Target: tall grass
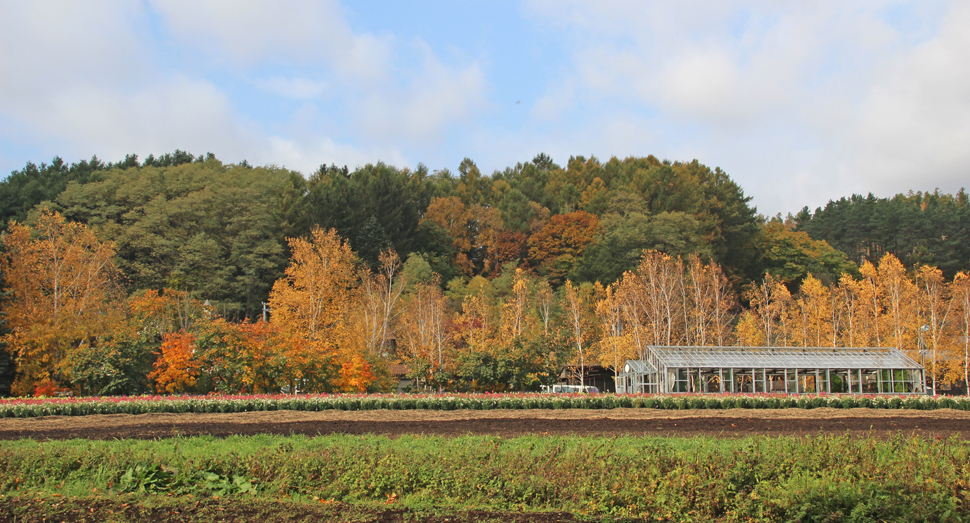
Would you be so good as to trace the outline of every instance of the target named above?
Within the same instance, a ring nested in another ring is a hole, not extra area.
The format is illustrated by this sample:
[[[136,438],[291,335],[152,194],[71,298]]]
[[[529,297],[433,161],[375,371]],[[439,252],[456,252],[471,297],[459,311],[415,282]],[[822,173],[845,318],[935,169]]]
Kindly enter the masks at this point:
[[[159,441],[69,441],[63,442],[11,441],[0,444],[0,493],[58,493],[70,496],[89,496],[93,492],[133,492],[143,497],[165,493],[321,500],[349,503],[397,503],[414,507],[486,508],[502,510],[565,510],[576,514],[625,516],[676,521],[719,519],[725,521],[957,521],[970,519],[970,443],[964,441],[898,437],[887,440],[825,435],[807,437],[753,438],[725,440],[712,438],[572,437],[402,437],[397,439],[375,436],[181,438]]]

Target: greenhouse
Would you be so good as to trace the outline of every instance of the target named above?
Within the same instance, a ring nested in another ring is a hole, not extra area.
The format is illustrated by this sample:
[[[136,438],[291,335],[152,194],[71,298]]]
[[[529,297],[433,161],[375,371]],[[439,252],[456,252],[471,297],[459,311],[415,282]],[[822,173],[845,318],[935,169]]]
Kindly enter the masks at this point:
[[[752,347],[715,347],[649,346],[646,359],[627,361],[616,377],[616,392],[621,393],[774,393],[911,394],[925,394],[924,368],[896,348]]]

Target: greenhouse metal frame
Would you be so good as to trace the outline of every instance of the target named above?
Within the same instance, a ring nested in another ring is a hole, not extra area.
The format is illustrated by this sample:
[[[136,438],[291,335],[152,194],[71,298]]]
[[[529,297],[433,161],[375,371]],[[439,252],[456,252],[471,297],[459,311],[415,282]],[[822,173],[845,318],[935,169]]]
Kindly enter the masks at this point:
[[[812,394],[818,393],[855,394],[925,394],[925,369],[897,348],[756,347],[718,347],[648,346],[645,360],[628,360],[616,377],[618,393],[767,393]]]

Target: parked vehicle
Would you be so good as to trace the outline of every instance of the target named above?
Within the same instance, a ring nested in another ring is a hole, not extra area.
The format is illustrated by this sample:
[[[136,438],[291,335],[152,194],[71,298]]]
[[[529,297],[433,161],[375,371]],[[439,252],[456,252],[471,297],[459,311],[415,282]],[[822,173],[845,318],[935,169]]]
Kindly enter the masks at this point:
[[[600,392],[598,388],[594,386],[586,386],[562,384],[555,384],[551,385],[541,385],[541,393],[559,394],[564,393],[598,393]]]

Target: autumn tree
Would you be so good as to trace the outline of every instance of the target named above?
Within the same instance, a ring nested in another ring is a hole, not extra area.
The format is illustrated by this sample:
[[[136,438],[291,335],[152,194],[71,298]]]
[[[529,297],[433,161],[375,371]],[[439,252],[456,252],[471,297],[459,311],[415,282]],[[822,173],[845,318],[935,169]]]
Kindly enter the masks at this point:
[[[309,239],[299,238],[290,239],[291,261],[285,272],[285,276],[274,284],[270,299],[273,321],[279,323],[283,329],[312,341],[324,342],[331,338],[351,300],[349,291],[356,286],[357,277],[353,262],[354,256],[348,243],[341,240],[333,229],[326,231],[315,227]]]
[[[489,250],[486,265],[486,271],[493,276],[497,276],[501,271],[503,266],[507,263],[522,263],[528,256],[527,236],[520,232],[503,231],[497,235]]]
[[[160,290],[150,290],[131,296],[128,301],[128,306],[130,318],[129,327],[150,332],[154,335],[161,336],[167,332],[192,331],[196,324],[205,314],[203,302],[193,298],[188,292],[168,288]]]
[[[878,268],[879,274],[879,281],[884,302],[884,306],[891,328],[890,332],[893,346],[901,350],[915,346],[915,334],[917,327],[917,316],[916,311],[917,299],[916,286],[909,280],[905,268],[899,260],[891,254],[886,254],[880,260]]]
[[[970,396],[970,276],[965,272],[960,272],[954,278],[951,288],[951,298],[953,302],[953,307],[957,314],[959,328],[958,333],[963,342],[963,376],[964,382],[967,386],[967,395]]]
[[[685,305],[684,298],[683,261],[679,258],[675,258],[658,251],[645,251],[637,268],[640,298],[653,345],[676,345],[682,342],[684,332],[683,309]]]
[[[932,378],[932,392],[936,395],[938,378],[943,377],[946,383],[952,382],[955,374],[948,364],[946,371],[947,376],[943,376],[939,364],[939,356],[943,353],[950,353],[950,344],[946,340],[953,303],[948,295],[950,291],[944,279],[942,271],[937,268],[924,265],[918,268],[916,272],[917,291],[921,317],[918,328],[922,330],[924,324],[929,326],[929,335],[932,346],[932,356],[930,373]]]
[[[570,272],[587,247],[595,238],[599,222],[598,217],[583,211],[578,211],[570,213],[552,216],[540,230],[528,238],[529,257],[553,283],[559,283],[564,276]]]
[[[499,318],[497,318],[493,300],[489,292],[489,282],[481,277],[476,277],[470,282],[461,304],[461,313],[457,315],[454,321],[455,325],[454,336],[461,348],[476,351],[483,350],[490,353],[490,342],[494,339],[499,327]]]
[[[752,313],[757,320],[761,334],[761,338],[768,347],[780,343],[787,346],[788,342],[788,334],[783,324],[780,330],[778,324],[787,316],[791,297],[790,293],[783,283],[777,280],[769,272],[760,284],[755,285],[747,291],[747,296],[751,304]]]
[[[864,295],[865,291],[864,283],[853,278],[847,274],[843,274],[839,281],[836,293],[838,297],[837,306],[840,311],[841,317],[839,334],[843,340],[845,347],[858,347],[865,336],[862,332],[865,324],[864,313],[866,302]]]
[[[441,372],[451,363],[452,349],[448,329],[451,313],[447,300],[441,290],[439,278],[435,273],[431,281],[417,283],[403,299],[403,309],[398,326],[398,356],[411,368],[411,376],[426,384],[435,386],[442,391],[443,385],[440,379]]]
[[[304,340],[304,354],[300,354],[303,367],[298,367],[293,378],[305,389],[328,390],[337,384],[329,365],[336,365],[338,369],[353,359],[353,353],[342,352],[339,342],[346,333],[344,329],[351,325],[347,315],[353,306],[352,293],[357,284],[357,275],[354,265],[354,255],[346,241],[342,241],[334,230],[325,231],[315,227],[309,239],[297,238],[288,240],[292,255],[284,276],[274,284],[269,303],[272,311],[272,322],[278,325],[283,335]]]
[[[480,274],[486,269],[486,256],[497,240],[503,224],[500,212],[496,209],[475,204],[467,205],[457,196],[432,199],[424,216],[424,221],[432,222],[449,235],[457,252],[454,262],[464,274],[470,276]]]
[[[646,348],[650,343],[649,337],[650,326],[646,323],[645,302],[645,297],[642,291],[642,284],[639,276],[636,272],[628,271],[618,283],[614,296],[618,303],[624,324],[630,332],[634,345],[637,359],[644,359],[647,353]]]
[[[517,268],[514,275],[512,292],[503,307],[502,316],[503,331],[507,339],[514,339],[523,335],[528,328],[530,319],[528,315],[530,288],[530,284],[523,269]]]
[[[704,263],[698,255],[691,255],[685,267],[684,282],[687,302],[683,308],[685,312],[685,330],[686,344],[703,346],[714,345],[722,346],[727,344],[731,324],[736,306],[736,300],[727,278],[719,266],[713,262]]]
[[[599,320],[602,334],[600,344],[604,347],[600,351],[600,363],[605,366],[612,366],[615,374],[619,373],[625,361],[638,358],[635,342],[631,343],[631,336],[624,331],[623,310],[623,303],[616,294],[617,285],[611,285],[604,288],[601,293],[601,297],[596,303],[596,315]]]
[[[794,300],[793,308],[798,314],[796,325],[798,332],[797,345],[805,347],[820,347],[830,343],[834,348],[835,342],[833,335],[835,328],[832,322],[832,312],[831,291],[819,280],[810,274],[803,280],[798,297]]]
[[[551,324],[553,309],[555,303],[554,294],[548,281],[544,279],[540,279],[536,286],[534,297],[536,310],[537,310],[543,326],[543,335],[548,337],[551,333]]]
[[[199,364],[193,357],[195,346],[195,336],[190,333],[182,332],[164,333],[159,356],[155,362],[153,371],[147,376],[155,385],[157,392],[170,394],[190,391],[194,386],[199,373]]]
[[[12,222],[3,240],[4,254],[0,260],[6,286],[13,291],[13,296],[3,304],[11,332],[3,339],[18,361],[19,373],[12,392],[20,395],[32,393],[35,385],[46,380],[70,383],[69,366],[71,355],[95,345],[119,315],[119,291],[116,283],[117,273],[112,260],[114,250],[110,242],[100,242],[85,225],[68,221],[58,213],[42,212],[31,226]]]
[[[383,357],[388,341],[392,336],[391,327],[399,314],[398,304],[400,297],[407,285],[406,277],[401,274],[402,264],[396,252],[392,250],[382,252],[379,256],[379,264],[375,273],[366,272],[361,276],[360,295],[366,339],[366,349],[372,356]]]
[[[765,333],[763,329],[763,325],[759,317],[750,310],[744,310],[741,314],[735,329],[735,336],[738,345],[744,347],[763,346],[767,345],[765,338]]]
[[[863,277],[861,289],[859,294],[864,305],[864,313],[862,317],[866,319],[867,327],[864,331],[869,335],[867,345],[874,346],[883,346],[884,330],[883,296],[883,287],[880,283],[880,276],[878,268],[866,260],[859,269]]]
[[[590,308],[594,305],[591,285],[576,289],[570,280],[566,280],[563,292],[564,310],[566,314],[568,327],[576,350],[579,372],[580,385],[585,387],[585,369],[589,346],[595,335],[595,317],[591,313]]]

